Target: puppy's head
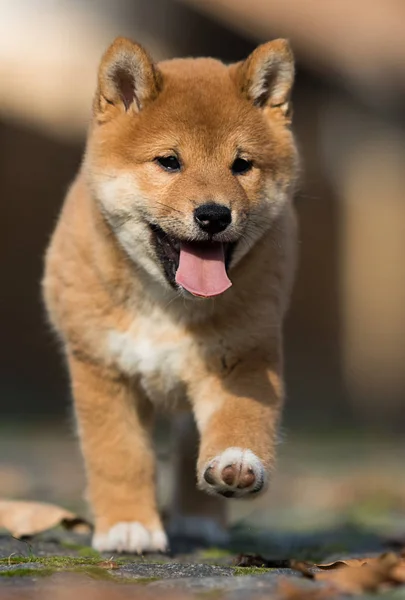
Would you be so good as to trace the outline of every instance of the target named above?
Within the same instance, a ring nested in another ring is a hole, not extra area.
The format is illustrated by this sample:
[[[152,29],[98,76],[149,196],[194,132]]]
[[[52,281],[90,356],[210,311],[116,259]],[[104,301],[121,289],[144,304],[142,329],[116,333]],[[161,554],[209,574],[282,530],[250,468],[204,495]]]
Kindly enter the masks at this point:
[[[130,258],[163,284],[204,297],[215,296],[225,291],[231,284],[233,267],[269,228],[290,197],[296,174],[296,151],[290,128],[290,95],[294,74],[293,57],[287,41],[278,40],[259,46],[245,61],[229,66],[212,59],[178,59],[155,65],[142,47],[126,39],[118,38],[107,51],[101,62],[86,161],[86,171],[89,183],[103,213],[118,241]]]

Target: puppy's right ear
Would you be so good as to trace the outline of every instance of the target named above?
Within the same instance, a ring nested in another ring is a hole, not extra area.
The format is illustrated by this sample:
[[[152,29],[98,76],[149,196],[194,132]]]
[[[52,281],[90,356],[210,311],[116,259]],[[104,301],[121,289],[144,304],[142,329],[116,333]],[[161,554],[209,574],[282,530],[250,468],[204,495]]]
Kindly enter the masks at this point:
[[[138,44],[126,38],[120,37],[115,40],[107,50],[102,58],[98,73],[98,86],[93,106],[95,117],[100,122],[105,122],[121,113],[130,112],[138,112],[157,97],[162,85],[162,77],[160,72],[144,49]]]

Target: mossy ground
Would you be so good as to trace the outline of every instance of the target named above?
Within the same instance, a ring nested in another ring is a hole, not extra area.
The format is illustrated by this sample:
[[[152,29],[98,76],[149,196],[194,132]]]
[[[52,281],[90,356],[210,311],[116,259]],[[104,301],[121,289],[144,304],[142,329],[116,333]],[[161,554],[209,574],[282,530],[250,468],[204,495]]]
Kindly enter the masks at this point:
[[[267,574],[273,570],[271,568],[259,567],[233,567],[234,575],[237,576],[243,576],[254,575]]]
[[[254,509],[250,503],[231,503],[233,527],[229,549],[215,548],[197,549],[182,539],[172,546],[173,554],[169,556],[155,555],[151,556],[101,555],[89,546],[90,540],[66,531],[52,531],[46,539],[42,535],[24,543],[0,533],[0,586],[16,586],[33,587],[47,585],[46,578],[53,575],[51,585],[56,581],[77,580],[72,574],[80,575],[83,580],[101,580],[90,585],[108,587],[117,582],[145,585],[152,584],[154,590],[183,589],[188,584],[196,598],[210,600],[226,597],[226,590],[246,591],[246,598],[253,588],[272,597],[272,587],[279,577],[289,576],[299,585],[298,577],[288,569],[256,567],[235,567],[238,553],[252,553],[277,561],[291,558],[312,562],[328,562],[338,556],[369,555],[387,550],[387,538],[403,538],[405,529],[403,470],[403,440],[382,442],[373,438],[362,440],[358,435],[335,440],[329,436],[324,441],[318,433],[301,440],[290,439],[280,450],[279,466],[273,482],[271,495],[255,500]],[[81,513],[84,505],[76,505],[84,487],[83,477],[79,477],[81,464],[74,439],[70,445],[58,435],[47,438],[45,434],[28,435],[7,429],[1,436],[2,457],[14,457],[5,467],[23,475],[24,491],[12,487],[13,477],[8,486],[2,486],[2,496],[36,500],[42,498]],[[404,588],[385,593],[384,600],[404,597]],[[59,464],[69,462],[69,480]],[[132,594],[131,586],[125,586],[120,593]],[[107,568],[110,559],[118,568]],[[160,459],[163,467],[168,464],[163,455]],[[43,497],[43,489],[49,490],[49,496]],[[168,485],[168,478],[163,479],[163,488]]]
[[[79,556],[56,555],[58,556],[38,556],[34,554],[27,556],[11,555],[7,557],[0,558],[0,567],[8,567],[7,570],[0,571],[0,577],[6,578],[17,577],[47,577],[62,572],[83,575],[94,579],[122,583],[130,582],[140,584],[146,584],[160,579],[156,577],[137,577],[125,578],[115,575],[114,570],[129,563],[130,558],[118,558],[110,561],[105,559],[97,552],[91,548],[77,545],[64,543],[62,547],[70,546]]]

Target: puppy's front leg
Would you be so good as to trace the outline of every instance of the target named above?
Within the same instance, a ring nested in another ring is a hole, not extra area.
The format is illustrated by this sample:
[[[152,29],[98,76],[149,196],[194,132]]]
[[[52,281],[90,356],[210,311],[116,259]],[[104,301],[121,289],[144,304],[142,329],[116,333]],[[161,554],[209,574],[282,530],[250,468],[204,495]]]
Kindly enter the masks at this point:
[[[100,551],[126,551],[139,553],[149,550],[165,550],[167,542],[156,507],[155,490],[155,465],[150,436],[152,412],[149,402],[130,383],[118,374],[114,374],[71,356],[69,361],[78,427],[88,478],[88,495],[95,519],[94,548]]]
[[[257,493],[265,489],[269,474],[274,464],[275,456],[275,444],[282,401],[282,384],[280,370],[276,363],[272,368],[267,364],[254,364],[242,361],[228,376],[209,375],[195,387],[193,395],[194,410],[201,437],[200,449],[197,467],[198,486],[208,493],[237,498]]]

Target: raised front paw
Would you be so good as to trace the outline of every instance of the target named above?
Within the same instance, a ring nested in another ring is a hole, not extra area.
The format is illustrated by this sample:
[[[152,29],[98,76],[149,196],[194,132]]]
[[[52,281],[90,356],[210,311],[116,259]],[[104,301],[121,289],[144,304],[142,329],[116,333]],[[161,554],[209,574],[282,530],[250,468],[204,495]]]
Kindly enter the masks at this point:
[[[228,498],[240,498],[251,494],[255,494],[261,491],[265,488],[266,476],[265,470],[261,461],[251,450],[234,447],[230,447],[205,464],[199,475],[198,487],[211,494],[218,494]]]
[[[93,537],[92,544],[93,548],[100,552],[123,552],[136,553],[140,554],[144,552],[163,552],[167,550],[168,546],[168,541],[165,533],[162,529],[152,530],[147,528],[139,522],[134,521],[132,522],[118,522],[105,532],[96,532]]]

